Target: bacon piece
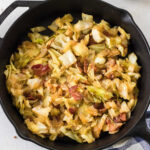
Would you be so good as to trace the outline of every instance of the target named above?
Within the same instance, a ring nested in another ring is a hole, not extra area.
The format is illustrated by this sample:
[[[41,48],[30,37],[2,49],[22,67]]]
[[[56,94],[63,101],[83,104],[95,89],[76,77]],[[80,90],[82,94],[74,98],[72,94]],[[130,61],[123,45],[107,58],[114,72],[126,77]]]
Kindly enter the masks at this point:
[[[32,100],[41,99],[43,97],[41,95],[37,94],[37,95],[29,93],[30,92],[25,92],[24,95],[28,100]]]
[[[71,94],[77,91],[78,85],[75,85],[69,88],[69,93]]]
[[[122,122],[120,118],[120,116],[115,117],[113,120],[115,123],[121,123]]]
[[[23,95],[29,100],[35,100],[36,98],[36,97],[32,95],[28,92],[24,92]]]
[[[35,65],[34,65],[31,67],[33,70],[42,68],[44,66],[41,64],[37,64]]]
[[[110,124],[111,122],[110,118],[107,118],[106,120],[106,124]]]
[[[35,100],[37,98],[31,95],[28,95],[26,98],[29,100]]]
[[[89,42],[88,46],[89,45],[97,44],[95,40],[94,40],[92,36],[90,36]]]
[[[112,123],[108,125],[109,127],[109,133],[112,134],[116,133],[118,130],[122,125],[122,123]]]
[[[100,103],[96,103],[95,102],[94,107],[99,110],[100,113],[103,113],[107,111],[107,109],[105,108],[103,103],[102,102]]]
[[[112,123],[110,123],[109,126],[109,132],[113,132],[117,130],[117,128],[116,124]]]
[[[97,73],[98,73],[99,70],[98,67],[94,66],[94,72]]]
[[[107,36],[111,36],[111,34],[105,30],[104,29],[103,34],[105,34]]]
[[[71,114],[75,114],[76,112],[76,108],[72,108],[74,107],[70,108],[69,107],[69,111]]]
[[[109,59],[106,64],[106,65],[108,68],[111,67],[115,66],[116,63],[115,59]]]
[[[35,75],[40,76],[46,75],[48,73],[50,69],[48,65],[48,64],[44,66],[45,65],[40,64],[35,64],[37,65],[33,65],[31,68],[33,71]]]
[[[106,112],[108,110],[105,108],[101,109],[99,109],[99,112],[102,113]]]
[[[79,61],[77,62],[77,66],[80,72],[82,73],[83,71],[82,67],[83,67]]]
[[[60,109],[60,104],[59,104],[55,106],[57,109]]]
[[[89,64],[86,58],[84,61],[84,73],[87,73],[88,68]]]
[[[83,99],[83,95],[79,92],[75,92],[70,95],[76,100],[80,100]]]
[[[127,117],[126,113],[121,113],[119,116],[121,121],[124,121],[122,122],[127,121]]]
[[[73,87],[69,88],[69,92],[72,97],[76,100],[80,100],[84,97],[83,96],[80,92],[77,91],[78,85],[74,85],[76,86],[71,86]]]
[[[113,119],[115,123],[119,123],[127,121],[127,117],[126,113],[121,113],[121,114]]]
[[[112,80],[113,79],[116,77],[114,75],[110,73],[111,74],[107,74],[106,76],[107,78]]]
[[[85,36],[85,34],[81,34],[78,40],[79,41],[83,40]]]
[[[104,104],[102,103],[95,103],[94,106],[96,109],[103,109],[104,108]]]

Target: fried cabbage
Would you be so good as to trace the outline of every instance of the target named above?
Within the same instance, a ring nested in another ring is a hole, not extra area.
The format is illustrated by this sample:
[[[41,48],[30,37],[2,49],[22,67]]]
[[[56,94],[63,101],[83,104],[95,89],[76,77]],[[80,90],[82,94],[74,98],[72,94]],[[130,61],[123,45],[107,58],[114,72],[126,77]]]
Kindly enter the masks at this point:
[[[62,17],[57,18],[47,27],[54,33],[46,36],[43,31],[48,29],[44,26],[33,27],[28,35],[28,40],[23,41],[18,47],[18,50],[12,55],[4,73],[6,77],[6,82],[7,88],[13,99],[13,103],[23,117],[25,123],[31,132],[43,138],[48,138],[53,141],[60,137],[66,136],[79,143],[85,142],[90,143],[94,142],[99,137],[103,138],[101,135],[102,132],[108,132],[109,134],[113,134],[119,131],[120,127],[130,118],[132,111],[136,105],[139,91],[137,86],[138,80],[141,76],[139,72],[141,67],[138,64],[138,58],[134,52],[128,54],[128,47],[130,36],[123,28],[116,26],[112,27],[108,22],[102,20],[98,23],[94,22],[93,16],[88,14],[82,13],[82,19],[77,21],[77,23],[73,23],[73,18],[71,14],[67,14]]]

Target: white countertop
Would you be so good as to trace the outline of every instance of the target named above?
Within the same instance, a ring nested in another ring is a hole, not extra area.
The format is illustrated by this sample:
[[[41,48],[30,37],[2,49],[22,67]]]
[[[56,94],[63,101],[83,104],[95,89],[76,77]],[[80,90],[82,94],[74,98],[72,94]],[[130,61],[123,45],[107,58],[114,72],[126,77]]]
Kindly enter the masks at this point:
[[[0,125],[0,150],[45,150],[45,149],[39,146],[28,141],[26,141],[22,139],[19,137],[18,136],[14,128],[10,122],[7,118],[2,109],[0,105],[0,120],[1,118]],[[150,0],[104,0],[114,5],[127,10],[131,13],[135,21],[140,28],[143,32],[147,39],[149,44],[150,44]],[[0,0],[0,15],[11,3],[15,0]],[[7,25],[4,25],[0,26],[0,37],[5,34],[4,27]],[[9,19],[4,23],[10,24],[12,24],[11,23],[15,17],[11,17],[13,19]],[[17,138],[14,138],[14,136],[17,136]],[[5,31],[7,29],[6,27]],[[19,11],[21,10],[16,10]],[[132,149],[131,147],[130,150]]]

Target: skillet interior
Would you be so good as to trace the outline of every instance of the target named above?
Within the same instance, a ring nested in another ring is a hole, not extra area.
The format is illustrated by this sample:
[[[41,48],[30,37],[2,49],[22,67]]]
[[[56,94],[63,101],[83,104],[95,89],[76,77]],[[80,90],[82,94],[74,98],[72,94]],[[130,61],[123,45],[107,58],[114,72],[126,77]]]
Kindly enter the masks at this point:
[[[0,50],[0,65],[1,63],[0,72],[0,92],[1,102],[4,109],[8,117],[14,125],[18,133],[22,138],[36,142],[38,144],[47,148],[55,149],[68,150],[72,149],[73,150],[77,149],[88,150],[100,149],[109,145],[117,141],[128,133],[137,123],[143,115],[149,103],[149,93],[150,82],[149,78],[150,74],[150,59],[149,48],[145,39],[138,28],[134,23],[130,15],[125,11],[111,6],[99,0],[94,0],[90,1],[86,0],[78,0],[74,1],[68,0],[54,0],[45,2],[41,5],[30,10],[17,20],[13,26],[9,30],[3,40],[2,46]],[[78,144],[72,141],[67,139],[59,140],[52,142],[47,139],[42,139],[32,134],[26,127],[23,122],[22,118],[15,108],[12,104],[11,98],[6,89],[5,82],[5,78],[3,73],[5,69],[5,65],[8,64],[11,54],[15,51],[17,46],[26,36],[25,36],[31,27],[39,25],[49,25],[53,19],[57,17],[62,16],[67,13],[71,13],[76,20],[80,19],[81,13],[82,12],[94,15],[95,21],[99,21],[100,19],[104,19],[113,25],[117,25],[123,27],[127,32],[131,34],[131,39],[130,48],[135,52],[139,59],[139,63],[142,67],[141,73],[142,77],[139,82],[139,86],[140,90],[139,100],[130,120],[125,124],[117,134],[113,135],[109,135],[105,134],[99,139],[95,142],[91,144]]]

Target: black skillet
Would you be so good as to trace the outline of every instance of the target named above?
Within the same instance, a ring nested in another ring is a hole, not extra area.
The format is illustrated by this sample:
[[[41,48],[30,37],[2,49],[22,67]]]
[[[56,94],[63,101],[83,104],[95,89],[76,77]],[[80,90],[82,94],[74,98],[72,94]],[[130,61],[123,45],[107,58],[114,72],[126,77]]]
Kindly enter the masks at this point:
[[[0,98],[1,104],[7,116],[14,126],[19,136],[26,140],[28,140],[49,149],[62,150],[95,150],[104,148],[109,146],[126,136],[139,136],[145,139],[150,143],[150,130],[148,130],[145,120],[145,116],[144,114],[149,104],[150,98],[150,49],[146,40],[144,36],[133,20],[131,16],[126,10],[120,9],[102,1],[98,0],[51,0],[47,1],[17,1],[12,4],[8,7],[0,17],[0,25],[9,13],[17,7],[29,7],[29,10],[18,19],[11,27],[8,31],[3,39],[0,39]],[[139,86],[140,92],[138,102],[136,107],[132,113],[131,119],[121,128],[120,132],[113,135],[104,134],[92,144],[79,144],[65,138],[52,142],[47,139],[43,139],[37,136],[32,134],[27,128],[23,122],[22,118],[16,109],[12,104],[11,98],[6,89],[5,82],[5,78],[3,73],[5,69],[6,64],[8,64],[11,54],[15,51],[17,46],[25,36],[31,27],[39,25],[49,25],[52,20],[58,16],[62,16],[67,13],[71,13],[75,18],[75,21],[79,19],[81,15],[81,11],[82,12],[94,15],[95,21],[100,21],[100,19],[104,19],[113,25],[117,25],[123,27],[127,32],[131,34],[130,49],[134,51],[137,55],[139,59],[139,63],[142,67],[141,74],[142,76],[139,82]]]

